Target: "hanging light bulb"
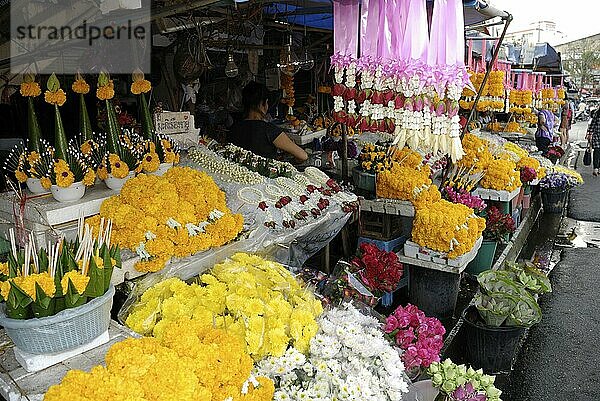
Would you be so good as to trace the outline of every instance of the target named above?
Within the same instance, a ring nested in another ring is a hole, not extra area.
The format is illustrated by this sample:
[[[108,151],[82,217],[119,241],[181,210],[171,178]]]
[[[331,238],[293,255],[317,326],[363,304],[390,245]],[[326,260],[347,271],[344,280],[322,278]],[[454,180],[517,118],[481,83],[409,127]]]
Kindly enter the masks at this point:
[[[288,43],[284,45],[280,54],[280,61],[277,65],[281,72],[287,75],[294,76],[299,70],[301,65],[300,61],[292,49],[292,37],[290,34]]]
[[[234,60],[233,55],[234,54],[230,53],[228,55],[228,60],[225,69],[225,75],[230,78],[232,78],[238,76],[239,71],[237,66]]]
[[[315,63],[315,61],[311,53],[309,52],[308,47],[305,47],[304,52],[301,63],[301,68],[306,71],[310,70],[314,67]]]

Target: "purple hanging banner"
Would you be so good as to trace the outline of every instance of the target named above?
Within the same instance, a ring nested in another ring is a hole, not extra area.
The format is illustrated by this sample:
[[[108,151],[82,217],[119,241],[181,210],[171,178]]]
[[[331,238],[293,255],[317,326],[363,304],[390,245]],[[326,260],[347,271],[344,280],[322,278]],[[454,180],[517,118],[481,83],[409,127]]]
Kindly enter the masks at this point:
[[[359,4],[358,0],[336,0],[333,4],[334,30],[334,54],[338,54],[355,58],[358,56],[358,50]]]
[[[376,57],[378,52],[379,22],[379,11],[381,0],[363,0],[360,20],[361,24],[360,34],[361,38],[360,46],[361,48],[361,57],[369,56]]]

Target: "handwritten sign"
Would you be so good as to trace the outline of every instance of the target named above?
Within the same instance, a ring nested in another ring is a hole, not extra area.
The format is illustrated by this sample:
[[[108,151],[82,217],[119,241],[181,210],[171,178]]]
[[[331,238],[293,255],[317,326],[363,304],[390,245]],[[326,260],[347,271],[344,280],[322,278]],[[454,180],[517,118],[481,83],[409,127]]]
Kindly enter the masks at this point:
[[[195,129],[194,118],[189,112],[170,112],[166,111],[164,112],[155,114],[155,130],[159,133],[168,135],[178,143],[180,147],[186,149],[197,144],[199,137],[199,129]]]

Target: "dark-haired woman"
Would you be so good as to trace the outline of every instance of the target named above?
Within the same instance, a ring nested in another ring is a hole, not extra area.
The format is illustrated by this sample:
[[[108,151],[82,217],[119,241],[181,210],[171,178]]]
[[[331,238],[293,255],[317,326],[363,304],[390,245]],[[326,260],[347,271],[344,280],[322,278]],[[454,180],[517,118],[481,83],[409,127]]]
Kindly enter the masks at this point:
[[[250,82],[244,88],[242,92],[242,98],[245,114],[245,119],[235,124],[230,131],[230,141],[234,144],[261,156],[269,158],[275,158],[279,149],[292,155],[296,160],[301,162],[308,159],[307,153],[297,145],[278,127],[264,120],[269,107],[268,100],[268,91],[265,85],[254,82]]]

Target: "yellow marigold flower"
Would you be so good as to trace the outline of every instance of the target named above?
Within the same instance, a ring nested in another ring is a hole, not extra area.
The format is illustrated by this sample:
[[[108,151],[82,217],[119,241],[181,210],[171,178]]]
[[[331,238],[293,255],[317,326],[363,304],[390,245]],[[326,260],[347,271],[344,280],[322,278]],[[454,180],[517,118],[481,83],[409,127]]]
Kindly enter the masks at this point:
[[[40,95],[41,94],[41,90],[40,85],[36,82],[23,82],[20,86],[20,92],[22,96],[27,97],[36,97]]]
[[[71,171],[63,171],[61,172],[56,174],[56,183],[59,187],[66,188],[70,187],[75,181],[75,177]]]
[[[83,78],[79,78],[81,79],[77,79],[72,85],[72,91],[78,94],[86,94],[90,91],[90,86]]]
[[[61,281],[61,285],[64,295],[67,292],[69,284],[69,280],[72,282],[75,288],[80,295],[84,293],[90,280],[90,277],[86,276],[75,270],[71,270],[64,275]]]
[[[90,186],[94,185],[96,177],[96,175],[93,170],[92,168],[88,169],[82,181],[85,186]]]
[[[56,90],[58,91],[51,91],[47,90],[44,95],[45,97],[45,101],[50,104],[61,106],[66,102],[66,93],[61,89]]]
[[[97,87],[96,95],[99,100],[106,100],[111,99],[114,97],[115,93],[114,88],[114,84],[112,80],[109,80],[109,81],[106,85]]]
[[[90,140],[83,142],[80,147],[81,152],[85,155],[88,155],[92,150],[92,141]]]
[[[10,285],[9,280],[6,281],[0,282],[0,294],[5,301],[7,301],[10,290]]]
[[[13,280],[14,283],[35,301],[36,297],[35,284],[37,283],[38,285],[48,297],[53,297],[56,291],[54,280],[49,274],[50,273],[44,272],[46,273],[32,274],[24,277],[22,276],[15,277]]]
[[[28,178],[27,174],[20,170],[16,170],[15,173],[15,178],[21,183],[22,183],[26,182]]]
[[[106,180],[104,179],[108,178],[108,171],[103,162],[102,164],[100,164],[97,170],[97,175],[100,180]]]
[[[152,87],[150,81],[149,81],[145,79],[143,79],[132,82],[131,86],[131,90],[132,94],[138,95],[142,93],[146,93],[150,91]]]
[[[34,151],[32,151],[27,155],[27,159],[30,164],[33,165],[39,161],[40,160],[40,156],[38,152]]]
[[[58,173],[59,172],[70,171],[70,167],[67,162],[63,159],[59,159],[55,162],[54,163],[54,171]]]
[[[177,163],[179,160],[179,155],[177,154],[171,150],[166,150],[164,153],[164,162],[167,163]]]
[[[143,156],[142,163],[141,162],[142,167],[145,172],[152,172],[157,171],[160,165],[160,161],[159,157],[157,153],[148,153]]]
[[[52,184],[50,178],[46,177],[42,177],[40,180],[40,183],[43,188],[47,190],[49,190],[50,189]]]
[[[3,262],[5,263],[0,263],[0,274],[3,274],[7,276],[9,275],[9,271],[8,262]]]

